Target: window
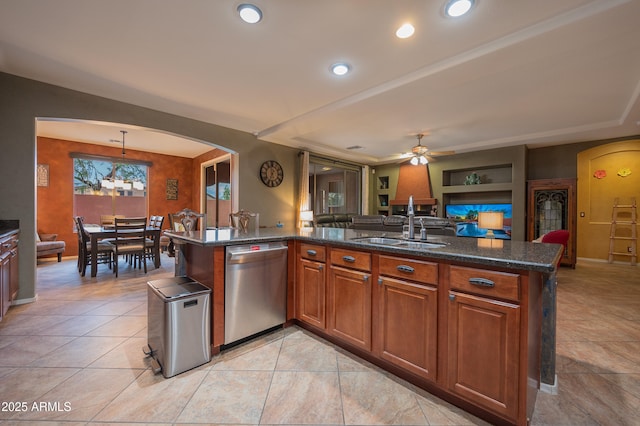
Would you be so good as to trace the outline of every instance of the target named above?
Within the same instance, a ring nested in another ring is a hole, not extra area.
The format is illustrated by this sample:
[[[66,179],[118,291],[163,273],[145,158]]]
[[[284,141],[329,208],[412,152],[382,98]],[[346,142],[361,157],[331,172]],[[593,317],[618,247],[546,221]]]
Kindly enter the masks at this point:
[[[313,207],[314,214],[333,213],[350,213],[361,214],[361,170],[360,166],[312,156],[309,161],[309,176],[310,202]]]
[[[99,224],[101,215],[143,216],[147,216],[147,181],[148,163],[120,162],[114,159],[104,158],[94,158],[78,156],[74,158],[73,168],[74,172],[74,215],[84,217],[86,223]]]

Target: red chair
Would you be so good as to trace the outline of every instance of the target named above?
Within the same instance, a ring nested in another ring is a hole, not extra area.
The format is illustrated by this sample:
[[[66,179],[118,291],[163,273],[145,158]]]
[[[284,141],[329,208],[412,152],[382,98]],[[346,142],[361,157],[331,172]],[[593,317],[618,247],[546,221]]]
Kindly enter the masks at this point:
[[[548,233],[543,236],[541,242],[544,243],[549,243],[562,244],[564,247],[563,255],[559,259],[557,266],[560,266],[561,261],[566,251],[569,237],[569,231],[565,230],[556,230]]]

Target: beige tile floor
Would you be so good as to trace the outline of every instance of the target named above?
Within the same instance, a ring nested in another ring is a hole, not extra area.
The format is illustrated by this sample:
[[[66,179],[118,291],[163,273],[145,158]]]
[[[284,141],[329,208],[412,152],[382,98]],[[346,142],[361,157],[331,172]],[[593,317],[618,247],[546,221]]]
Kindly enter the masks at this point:
[[[273,333],[217,355],[210,363],[169,379],[153,374],[141,350],[146,343],[146,281],[172,275],[173,259],[164,257],[162,268],[144,273],[124,268],[117,281],[103,264],[97,278],[79,277],[72,258],[59,262],[42,262],[38,267],[38,303],[13,307],[0,325],[0,418],[1,424],[213,424],[236,425],[256,424],[321,425],[474,425],[486,423],[445,402],[398,379],[296,327]],[[532,425],[639,425],[640,421],[640,276],[638,268],[581,261],[575,270],[562,268],[559,274],[558,356],[559,395],[539,394]],[[26,411],[18,411],[14,402],[26,402]]]

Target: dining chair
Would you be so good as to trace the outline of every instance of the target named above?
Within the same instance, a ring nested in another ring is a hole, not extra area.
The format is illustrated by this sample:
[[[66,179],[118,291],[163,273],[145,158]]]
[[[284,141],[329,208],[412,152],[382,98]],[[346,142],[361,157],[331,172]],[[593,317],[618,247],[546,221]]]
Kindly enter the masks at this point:
[[[250,229],[250,227],[252,231],[259,229],[259,213],[254,213],[247,211],[241,209],[241,210],[237,212],[233,212],[229,214],[229,221],[232,228],[240,229],[242,232],[247,233]]]
[[[145,242],[146,250],[146,254],[147,258],[154,260],[154,263],[156,263],[155,255],[156,253],[155,247],[161,243],[155,240],[161,238],[161,232],[156,233],[148,233]],[[149,227],[155,230],[161,231],[164,221],[164,216],[159,215],[157,216],[151,216],[149,220]],[[158,264],[161,262],[157,262]]]
[[[118,267],[120,255],[129,255],[135,268],[136,260],[139,269],[142,263],[147,274],[146,253],[146,237],[147,217],[117,218],[114,219],[115,231],[115,238],[112,250],[114,258],[114,272],[118,278]]]
[[[100,215],[100,225],[103,226],[113,226],[114,224],[115,218],[124,218],[124,215]]]
[[[86,268],[91,262],[91,255],[92,251],[91,246],[91,238],[84,225],[84,219],[81,217],[74,217],[74,219],[78,233],[78,270],[84,278],[86,272]],[[97,263],[108,264],[110,270],[113,264],[112,259],[113,259],[112,255],[113,245],[106,241],[98,241],[97,252]]]
[[[186,208],[172,215],[172,220],[174,228],[178,224],[182,225],[182,231],[186,232],[190,232],[199,229],[206,229],[206,215],[203,213],[198,213],[190,209]],[[173,229],[176,231],[180,231],[180,229]]]

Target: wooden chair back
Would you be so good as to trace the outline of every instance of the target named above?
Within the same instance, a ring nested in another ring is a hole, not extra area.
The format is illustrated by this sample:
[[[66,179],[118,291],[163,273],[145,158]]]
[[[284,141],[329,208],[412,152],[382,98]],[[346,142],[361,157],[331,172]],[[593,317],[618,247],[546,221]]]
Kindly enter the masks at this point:
[[[186,208],[176,213],[171,215],[170,220],[172,224],[172,231],[181,231],[190,232],[199,229],[206,229],[206,215],[203,213],[198,213],[190,209]]]

